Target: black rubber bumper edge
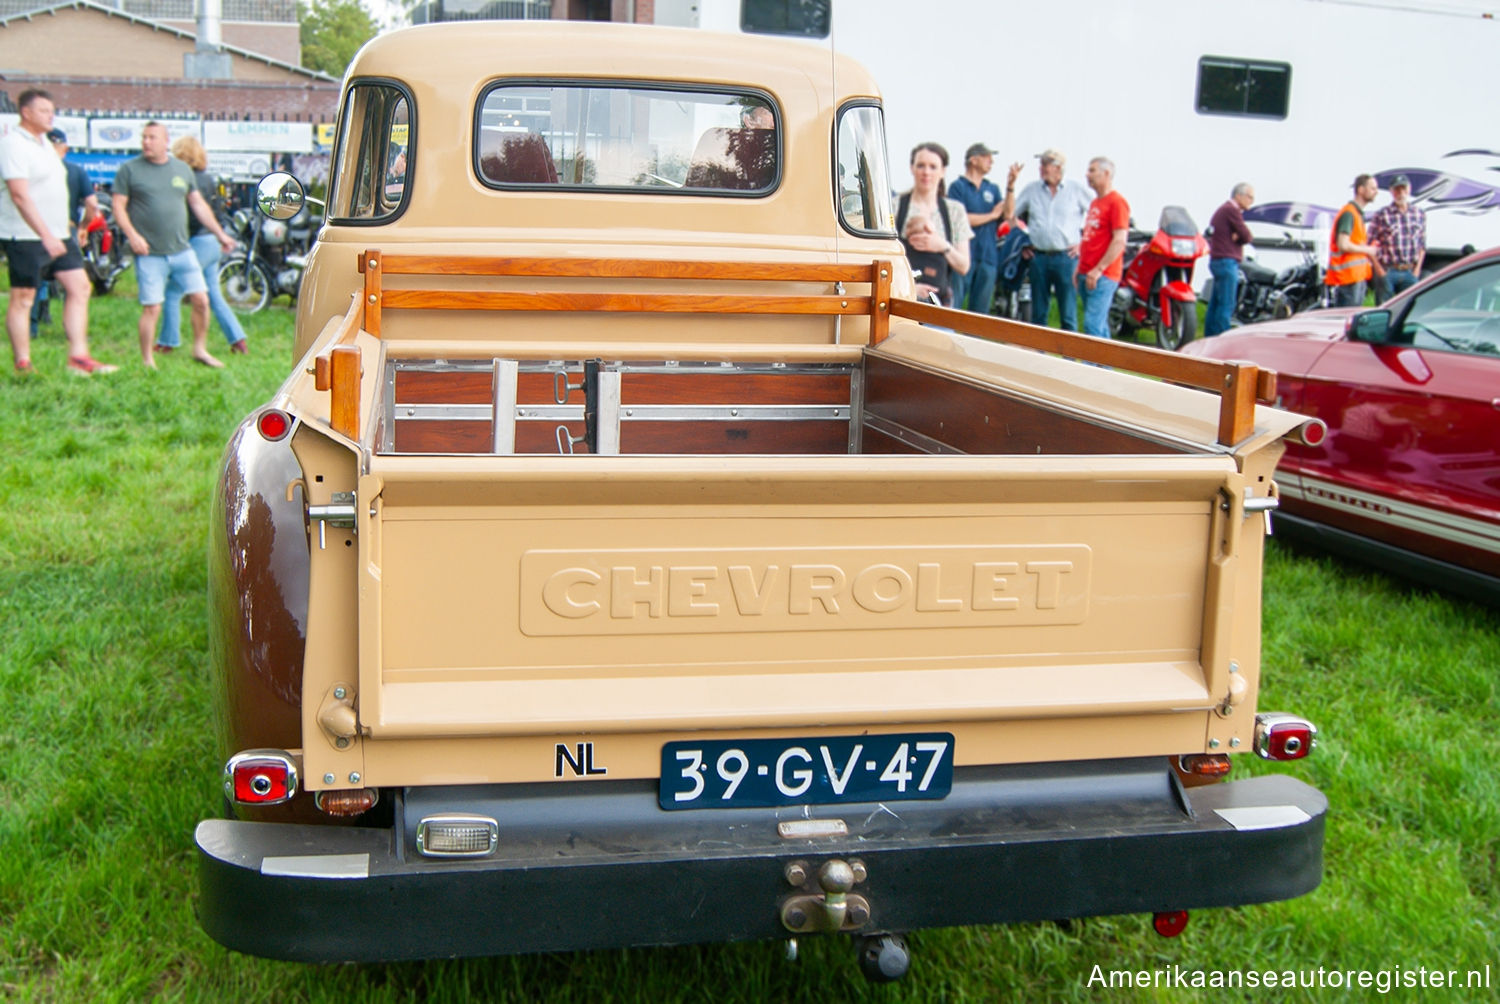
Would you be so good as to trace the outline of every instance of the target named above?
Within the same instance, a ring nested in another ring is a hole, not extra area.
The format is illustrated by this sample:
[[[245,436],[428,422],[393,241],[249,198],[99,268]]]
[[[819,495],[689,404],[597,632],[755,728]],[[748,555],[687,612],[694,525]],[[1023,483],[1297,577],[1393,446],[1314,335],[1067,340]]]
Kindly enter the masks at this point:
[[[792,891],[784,876],[788,863],[859,858],[869,875],[855,890],[870,901],[869,930],[907,931],[921,928],[1231,906],[1293,898],[1315,889],[1321,878],[1326,798],[1313,787],[1277,774],[1153,796],[1149,812],[1099,796],[1100,778],[1080,798],[1042,777],[1028,784],[1059,796],[1020,804],[1005,796],[1006,781],[984,776],[966,779],[943,802],[903,802],[884,807],[820,807],[819,817],[873,809],[847,836],[780,841],[773,820],[745,840],[743,819],[725,823],[719,839],[703,839],[702,820],[715,814],[639,810],[656,832],[591,840],[563,825],[555,848],[542,842],[501,848],[501,859],[442,861],[397,854],[398,830],[205,820],[195,830],[200,863],[199,922],[212,938],[231,949],[263,957],[314,962],[380,961],[761,939],[789,936],[780,921],[780,905]],[[693,839],[672,843],[671,834],[687,831]],[[650,802],[648,790],[629,804]]]

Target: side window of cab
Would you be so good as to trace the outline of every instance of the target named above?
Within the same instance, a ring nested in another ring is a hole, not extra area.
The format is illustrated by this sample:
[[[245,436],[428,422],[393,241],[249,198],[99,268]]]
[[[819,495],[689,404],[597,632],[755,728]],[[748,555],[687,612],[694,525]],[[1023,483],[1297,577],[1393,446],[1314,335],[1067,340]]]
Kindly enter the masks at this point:
[[[350,84],[339,119],[339,133],[332,175],[330,218],[341,223],[370,224],[387,222],[399,215],[406,205],[410,181],[415,167],[415,123],[410,95],[400,83],[384,80],[360,80]]]

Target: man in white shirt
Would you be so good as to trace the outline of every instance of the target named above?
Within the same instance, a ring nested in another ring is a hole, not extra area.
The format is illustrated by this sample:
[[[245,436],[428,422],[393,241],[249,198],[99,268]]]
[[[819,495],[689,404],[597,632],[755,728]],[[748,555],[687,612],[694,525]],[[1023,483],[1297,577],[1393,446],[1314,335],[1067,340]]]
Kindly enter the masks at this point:
[[[1060,151],[1050,148],[1040,154],[1040,178],[1024,188],[1018,197],[1008,191],[1001,218],[1026,220],[1033,249],[1031,272],[1032,302],[1032,323],[1046,326],[1051,300],[1055,294],[1059,304],[1059,320],[1062,330],[1078,331],[1077,308],[1078,301],[1074,286],[1081,233],[1093,196],[1089,189],[1074,181],[1062,178],[1066,160]]]
[[[90,289],[79,248],[69,226],[69,196],[66,169],[46,135],[52,127],[55,109],[48,92],[30,88],[18,95],[19,126],[0,139],[0,243],[8,262],[11,291],[5,319],[17,372],[30,374],[30,310],[40,285],[55,278],[63,288],[66,298],[62,322],[69,346],[68,371],[83,376],[112,372],[117,368],[99,362],[90,356],[87,340],[87,314]]]

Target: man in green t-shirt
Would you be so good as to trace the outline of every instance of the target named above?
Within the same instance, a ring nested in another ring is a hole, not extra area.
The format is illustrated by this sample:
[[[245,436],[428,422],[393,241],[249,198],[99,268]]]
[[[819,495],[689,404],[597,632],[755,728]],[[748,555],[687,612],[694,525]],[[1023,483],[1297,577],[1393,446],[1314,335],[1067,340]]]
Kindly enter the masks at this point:
[[[169,278],[184,290],[190,303],[194,359],[213,368],[223,364],[208,352],[206,341],[209,312],[207,289],[200,265],[189,244],[187,214],[190,210],[205,228],[218,239],[226,252],[234,250],[235,242],[223,230],[210,206],[198,191],[191,167],[169,155],[167,128],[155,121],[147,123],[142,132],[142,155],[121,165],[114,180],[113,212],[134,253],[142,314],[138,328],[143,363],[154,369],[153,341]]]

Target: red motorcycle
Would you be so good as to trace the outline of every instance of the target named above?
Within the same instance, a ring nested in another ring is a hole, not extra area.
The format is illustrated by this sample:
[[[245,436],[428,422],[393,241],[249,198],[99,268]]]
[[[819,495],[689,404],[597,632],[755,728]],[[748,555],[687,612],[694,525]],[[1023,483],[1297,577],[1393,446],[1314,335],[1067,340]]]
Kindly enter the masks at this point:
[[[108,202],[109,194],[101,192],[100,211],[78,236],[84,267],[96,295],[105,295],[112,290],[119,276],[130,266],[133,259],[128,256],[129,248],[122,230],[114,221]]]
[[[1154,327],[1157,346],[1165,350],[1174,351],[1197,336],[1197,298],[1192,285],[1192,276],[1196,260],[1207,254],[1208,246],[1187,211],[1181,207],[1169,206],[1163,209],[1158,228],[1149,241],[1127,248],[1123,280],[1116,292],[1108,317],[1108,328],[1113,338],[1133,338],[1138,328]]]

